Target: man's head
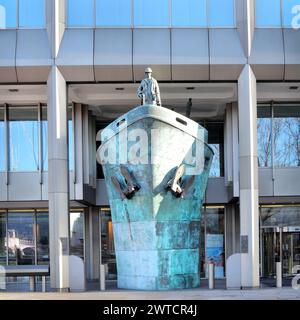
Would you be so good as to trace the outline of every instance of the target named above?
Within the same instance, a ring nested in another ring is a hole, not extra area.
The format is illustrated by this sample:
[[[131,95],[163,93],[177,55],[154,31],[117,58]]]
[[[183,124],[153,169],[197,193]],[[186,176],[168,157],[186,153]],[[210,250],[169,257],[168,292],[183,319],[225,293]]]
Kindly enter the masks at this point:
[[[148,67],[145,69],[145,72],[146,78],[151,78],[152,74],[152,69]]]

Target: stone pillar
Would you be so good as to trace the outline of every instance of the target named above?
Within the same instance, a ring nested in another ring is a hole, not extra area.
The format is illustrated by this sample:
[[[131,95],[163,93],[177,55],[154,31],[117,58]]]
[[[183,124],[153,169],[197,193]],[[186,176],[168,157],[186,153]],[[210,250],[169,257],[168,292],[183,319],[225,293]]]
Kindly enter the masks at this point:
[[[49,204],[49,223],[50,255],[50,267],[51,289],[58,291],[69,291],[69,180],[68,157],[68,137],[67,114],[67,93],[66,82],[57,67],[53,66],[50,72],[48,80],[48,153],[49,163],[48,182]]]
[[[250,66],[246,65],[241,74],[238,81],[239,140],[240,187],[240,233],[241,237],[240,241],[241,259],[241,283],[242,287],[259,287],[259,219],[258,196],[258,167],[257,144],[257,109],[256,86],[256,81],[255,76]]]
[[[99,208],[95,207],[90,207],[86,210],[85,217],[85,232],[86,236],[85,241],[85,252],[86,264],[87,276],[88,280],[99,280],[100,252],[100,233],[99,216],[100,218]]]

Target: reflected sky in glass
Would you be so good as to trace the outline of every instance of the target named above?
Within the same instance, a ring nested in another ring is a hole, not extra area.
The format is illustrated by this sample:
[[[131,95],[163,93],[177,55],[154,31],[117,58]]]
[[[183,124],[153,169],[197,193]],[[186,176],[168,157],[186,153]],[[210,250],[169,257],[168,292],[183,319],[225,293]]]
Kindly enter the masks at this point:
[[[203,27],[207,25],[206,12],[206,0],[172,0],[172,26],[199,26]]]
[[[92,27],[94,24],[94,0],[68,0],[67,14],[68,22],[68,26],[75,27]]]
[[[96,26],[131,26],[131,0],[96,0]]]
[[[22,28],[44,28],[45,26],[45,0],[19,0],[19,27]]]
[[[38,170],[38,121],[19,121],[10,121],[9,127],[10,135],[10,171],[34,171]]]
[[[257,121],[257,135],[258,145],[257,143],[259,167],[271,167],[272,163],[271,164],[272,156],[272,143],[271,139],[272,125],[271,118],[258,118]]]
[[[293,19],[294,18],[296,14],[294,13],[293,15],[292,11],[293,7],[297,5],[300,7],[300,0],[282,0],[283,2],[283,25],[284,27],[291,28]],[[300,19],[297,20],[300,21]]]
[[[209,174],[210,177],[219,177],[221,176],[220,163],[220,145],[218,144],[209,144],[209,146],[213,149],[214,155]]]
[[[169,11],[170,11],[169,0],[134,0],[134,26],[169,26],[170,22]]]
[[[16,0],[0,0],[0,29],[11,28],[16,28],[17,24],[17,15],[16,10],[17,6],[16,4]]]
[[[3,113],[3,109],[2,111],[0,107],[0,171],[4,171],[5,169],[5,147],[4,143],[5,139],[4,134],[4,128]]]
[[[223,27],[221,26],[227,27],[234,26],[235,24],[234,0],[208,0],[209,6],[208,10],[209,14],[208,20],[209,22],[209,26],[214,27]]]
[[[259,27],[280,27],[281,25],[281,5],[280,0],[256,0],[255,5],[255,12],[256,26]]]

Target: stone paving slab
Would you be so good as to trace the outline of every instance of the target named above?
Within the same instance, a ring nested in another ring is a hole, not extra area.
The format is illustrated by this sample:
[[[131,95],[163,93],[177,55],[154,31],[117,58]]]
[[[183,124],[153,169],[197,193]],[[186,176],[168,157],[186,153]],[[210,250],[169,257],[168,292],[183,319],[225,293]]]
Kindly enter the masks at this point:
[[[291,288],[284,288],[280,289],[274,288],[264,288],[266,289],[238,290],[202,290],[204,289],[184,290],[161,292],[130,291],[120,290],[99,292],[99,291],[75,293],[0,293],[0,300],[300,300],[300,290],[296,290]]]

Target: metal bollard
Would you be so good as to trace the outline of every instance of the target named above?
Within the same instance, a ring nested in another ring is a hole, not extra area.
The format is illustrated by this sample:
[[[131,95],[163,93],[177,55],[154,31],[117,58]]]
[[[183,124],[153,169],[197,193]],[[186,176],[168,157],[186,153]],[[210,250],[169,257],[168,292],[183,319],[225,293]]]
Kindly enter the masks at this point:
[[[282,263],[280,262],[276,262],[276,287],[278,288],[282,288]]]
[[[214,263],[210,262],[208,265],[208,275],[209,289],[214,289],[214,276],[215,278],[214,271]]]
[[[36,281],[35,276],[30,276],[29,279],[30,288],[30,292],[35,292],[36,290]]]
[[[105,266],[106,265],[102,264],[100,266],[100,289],[101,291],[105,291]]]
[[[46,291],[46,276],[42,276],[42,292],[45,293]]]

